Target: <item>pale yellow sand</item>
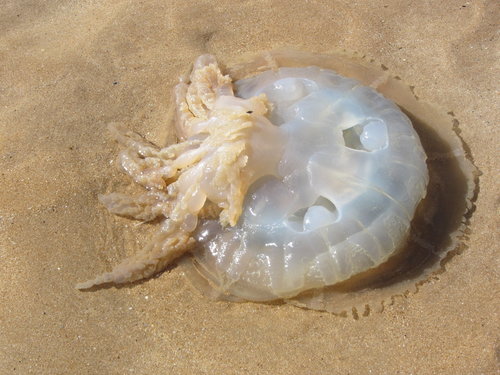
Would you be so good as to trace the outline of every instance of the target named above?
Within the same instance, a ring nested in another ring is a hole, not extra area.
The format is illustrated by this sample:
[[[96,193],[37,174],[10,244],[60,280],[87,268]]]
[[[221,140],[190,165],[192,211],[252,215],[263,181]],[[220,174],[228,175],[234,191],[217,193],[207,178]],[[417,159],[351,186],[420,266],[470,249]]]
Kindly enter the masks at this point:
[[[290,1],[113,1],[107,2],[6,0],[0,9],[0,300],[0,374],[394,374],[494,374],[499,370],[499,263],[498,113],[499,51],[498,35],[500,8],[496,1]],[[239,304],[211,301],[197,294],[176,267],[146,283],[87,292],[76,291],[73,285],[106,270],[143,245],[153,228],[113,217],[97,204],[96,194],[112,190],[126,191],[129,182],[111,163],[118,149],[104,131],[108,122],[121,122],[158,143],[173,140],[172,129],[166,128],[172,86],[200,53],[214,53],[222,63],[231,64],[240,54],[285,46],[317,52],[344,48],[372,56],[414,86],[418,96],[456,114],[479,169],[483,172],[467,249],[446,264],[446,270],[412,296],[398,298],[382,312],[357,319],[305,310],[286,305]]]

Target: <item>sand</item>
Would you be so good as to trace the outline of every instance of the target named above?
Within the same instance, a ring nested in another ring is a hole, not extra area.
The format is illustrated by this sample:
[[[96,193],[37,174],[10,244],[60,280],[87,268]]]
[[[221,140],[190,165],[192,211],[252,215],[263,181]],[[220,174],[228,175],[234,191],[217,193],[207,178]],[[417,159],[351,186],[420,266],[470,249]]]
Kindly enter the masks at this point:
[[[496,174],[500,168],[498,156],[499,6],[495,1],[300,1],[109,1],[52,1],[6,0],[0,10],[0,294],[0,374],[490,374],[499,373],[499,296],[498,269],[500,193]],[[112,190],[126,190],[129,184],[113,163],[118,147],[105,132],[108,122],[120,122],[159,143],[173,142],[173,131],[165,125],[170,113],[171,88],[199,54],[210,52],[229,65],[243,54],[285,46],[321,53],[344,48],[374,57],[410,84],[421,99],[454,113],[480,172],[479,192],[470,224],[467,248],[447,262],[444,271],[422,286],[418,292],[395,298],[383,311],[356,317],[300,309],[290,305],[214,302],[199,294],[186,280],[179,267],[173,267],[155,279],[123,287],[81,292],[74,285],[107,269],[142,246],[153,228],[111,216],[97,203],[97,194]]]

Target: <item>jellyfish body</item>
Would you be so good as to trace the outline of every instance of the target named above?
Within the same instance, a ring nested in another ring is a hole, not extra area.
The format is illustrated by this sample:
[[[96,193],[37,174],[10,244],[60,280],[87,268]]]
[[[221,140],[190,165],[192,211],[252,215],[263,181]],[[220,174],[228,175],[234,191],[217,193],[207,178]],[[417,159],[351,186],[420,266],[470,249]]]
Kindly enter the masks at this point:
[[[262,177],[251,186],[245,199],[243,211],[237,226],[223,228],[214,221],[206,221],[198,228],[196,237],[202,248],[195,252],[197,268],[218,290],[248,300],[269,300],[292,297],[306,290],[335,284],[381,264],[405,244],[416,208],[426,193],[428,178],[425,154],[410,121],[397,106],[372,89],[325,69],[306,67],[273,70],[236,82],[236,95],[247,99],[264,93],[271,104],[269,120],[282,131],[285,145],[275,173]]]

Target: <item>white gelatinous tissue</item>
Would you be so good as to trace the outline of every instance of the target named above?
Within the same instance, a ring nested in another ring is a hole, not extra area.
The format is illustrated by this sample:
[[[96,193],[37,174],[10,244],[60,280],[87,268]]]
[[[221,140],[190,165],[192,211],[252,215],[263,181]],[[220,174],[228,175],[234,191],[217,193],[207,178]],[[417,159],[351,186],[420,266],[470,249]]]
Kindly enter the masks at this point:
[[[283,152],[274,172],[253,183],[245,199],[243,212],[236,226],[223,228],[212,221],[206,221],[198,229],[198,240],[204,248],[195,254],[201,272],[222,291],[249,300],[267,300],[292,297],[308,289],[332,285],[383,263],[405,243],[417,205],[425,195],[428,178],[425,153],[409,119],[397,106],[372,89],[328,70],[312,67],[300,68],[282,68],[235,82],[236,95],[246,99],[265,93],[273,109],[267,114],[272,123],[279,128],[285,141]],[[251,146],[257,154],[263,145],[256,143]]]

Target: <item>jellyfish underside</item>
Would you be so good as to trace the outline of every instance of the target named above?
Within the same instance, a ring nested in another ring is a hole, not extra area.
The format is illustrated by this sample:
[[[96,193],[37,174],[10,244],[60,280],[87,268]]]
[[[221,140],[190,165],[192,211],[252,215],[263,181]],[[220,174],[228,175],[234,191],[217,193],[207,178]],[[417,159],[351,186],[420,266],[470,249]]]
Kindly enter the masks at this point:
[[[230,212],[227,206],[220,204],[185,230],[186,237],[181,239],[193,256],[181,258],[182,267],[194,285],[211,297],[232,300],[268,301],[281,300],[303,307],[340,313],[352,310],[355,315],[382,308],[393,296],[412,290],[441,268],[442,259],[460,246],[466,224],[465,215],[470,211],[475,187],[475,169],[467,156],[452,119],[417,99],[408,87],[382,69],[378,69],[362,60],[340,54],[325,56],[285,51],[269,52],[230,69],[228,74],[235,82],[236,96],[249,101],[263,93],[267,97],[244,112],[262,126],[249,137],[246,151],[247,163],[242,163],[237,172],[244,175],[242,208],[239,215],[220,220],[220,209]],[[272,142],[276,145],[264,149],[265,157],[252,154],[251,141]],[[199,140],[199,135],[185,127],[178,130],[184,142]],[[222,95],[230,93],[225,80],[222,84]],[[242,103],[225,100],[224,105],[235,107]],[[397,107],[372,89],[393,100],[407,116]],[[255,167],[256,163],[266,164],[266,168]]]

